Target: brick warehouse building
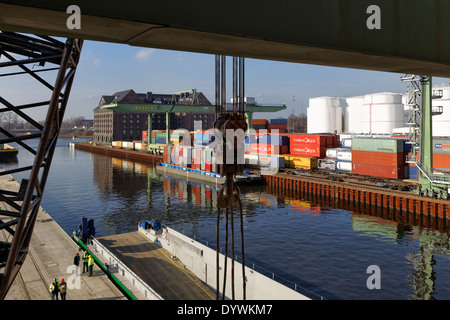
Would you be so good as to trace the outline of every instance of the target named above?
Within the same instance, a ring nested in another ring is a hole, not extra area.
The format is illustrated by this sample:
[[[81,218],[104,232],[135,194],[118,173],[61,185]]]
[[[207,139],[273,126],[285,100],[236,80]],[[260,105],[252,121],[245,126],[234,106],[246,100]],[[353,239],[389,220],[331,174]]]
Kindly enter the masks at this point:
[[[94,110],[94,141],[99,142],[111,143],[113,141],[133,141],[142,139],[142,131],[146,131],[148,127],[148,114],[143,113],[119,112],[107,109],[102,109],[103,105],[115,103],[146,104],[171,104],[173,95],[171,94],[155,94],[151,92],[143,93],[136,93],[132,89],[118,92],[112,95],[105,95],[101,97],[99,104]],[[171,129],[183,128],[189,131],[194,131],[194,121],[201,121],[203,129],[213,128],[215,118],[215,114],[189,114],[171,113],[169,117]],[[152,126],[153,130],[166,130],[166,113],[154,113],[152,119]],[[179,104],[187,105],[192,104],[193,94],[185,96],[175,95]],[[211,105],[208,99],[200,92],[198,92],[198,105]]]

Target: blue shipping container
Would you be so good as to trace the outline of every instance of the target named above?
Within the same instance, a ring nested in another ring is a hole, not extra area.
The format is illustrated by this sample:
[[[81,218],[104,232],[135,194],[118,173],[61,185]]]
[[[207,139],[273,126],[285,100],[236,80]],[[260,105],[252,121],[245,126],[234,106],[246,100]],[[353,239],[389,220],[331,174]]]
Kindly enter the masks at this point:
[[[270,124],[287,124],[287,119],[269,119],[268,122]]]
[[[288,136],[266,135],[261,135],[262,136],[259,136],[258,141],[260,144],[264,144],[283,145],[289,145],[289,142],[290,140]]]
[[[409,179],[416,180],[417,180],[418,174],[418,170],[416,166],[415,165],[413,166],[408,166],[409,168]]]

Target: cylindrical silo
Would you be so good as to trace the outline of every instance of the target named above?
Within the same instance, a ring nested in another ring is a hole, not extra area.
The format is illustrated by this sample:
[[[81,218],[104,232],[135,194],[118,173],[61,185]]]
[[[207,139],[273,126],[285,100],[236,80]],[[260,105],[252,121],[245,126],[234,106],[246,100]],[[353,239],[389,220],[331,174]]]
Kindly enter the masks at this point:
[[[382,93],[369,94],[365,95],[364,104],[362,109],[363,113],[361,118],[363,127],[363,133],[378,134],[392,134],[394,128],[404,127],[404,109],[402,101],[402,94],[384,92]]]
[[[336,112],[337,107],[340,107],[340,98],[332,97],[319,97],[315,98],[309,98],[309,106],[307,110],[307,133],[334,133],[335,130],[337,130],[336,125]],[[342,114],[342,108],[341,111]]]
[[[442,107],[442,113],[440,114],[433,115],[432,120],[433,121],[432,126],[432,135],[436,137],[450,137],[450,87],[439,87],[431,89],[434,91],[437,90],[442,90],[442,98],[432,100],[432,105],[434,110],[437,111],[437,107]]]
[[[344,127],[344,133],[361,133],[361,122],[360,115],[361,111],[364,101],[364,96],[357,96],[353,97],[345,98]]]

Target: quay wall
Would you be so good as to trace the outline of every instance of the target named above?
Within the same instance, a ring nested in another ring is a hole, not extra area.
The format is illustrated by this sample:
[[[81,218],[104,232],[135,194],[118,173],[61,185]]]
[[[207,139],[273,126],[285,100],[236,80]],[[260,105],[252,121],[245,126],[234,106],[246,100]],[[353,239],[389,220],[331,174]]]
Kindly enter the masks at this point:
[[[353,204],[359,203],[374,208],[386,208],[406,215],[411,214],[418,214],[426,216],[430,218],[442,220],[447,225],[450,219],[450,200],[435,199],[428,197],[416,195],[410,192],[386,189],[344,182],[345,183],[319,179],[311,177],[295,176],[291,176],[280,173],[275,175],[264,175],[263,177],[268,187],[268,191],[278,192],[281,190],[285,193],[295,196],[299,196],[303,193],[314,195],[319,195],[325,198],[337,200],[342,203]]]

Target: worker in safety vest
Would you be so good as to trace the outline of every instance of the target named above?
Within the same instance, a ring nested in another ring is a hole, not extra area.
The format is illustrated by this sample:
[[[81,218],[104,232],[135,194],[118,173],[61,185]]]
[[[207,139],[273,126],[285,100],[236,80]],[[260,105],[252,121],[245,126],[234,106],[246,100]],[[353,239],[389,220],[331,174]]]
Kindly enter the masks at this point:
[[[94,262],[94,258],[90,255],[89,254],[89,259],[88,263],[89,267],[89,276],[92,276]]]
[[[59,284],[56,278],[54,278],[54,280],[50,285],[49,290],[51,294],[51,299],[54,300],[58,300],[59,286]]]
[[[83,255],[83,273],[88,271],[88,265],[89,255],[86,250]]]

